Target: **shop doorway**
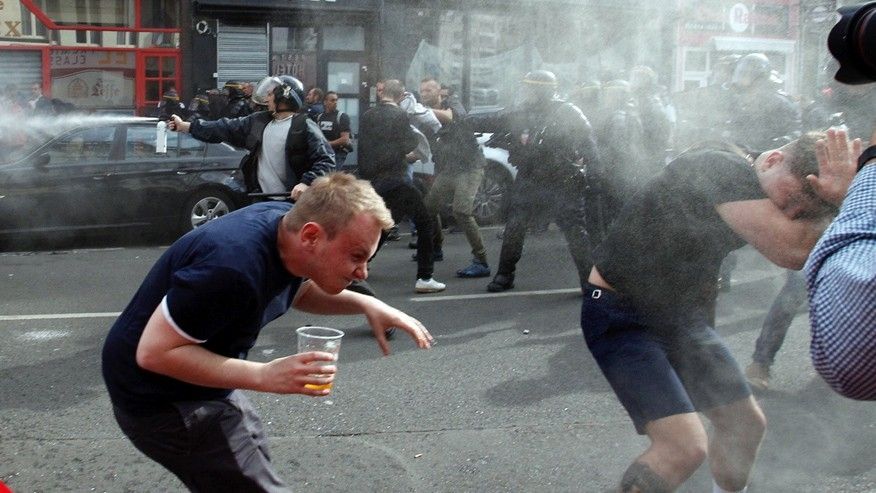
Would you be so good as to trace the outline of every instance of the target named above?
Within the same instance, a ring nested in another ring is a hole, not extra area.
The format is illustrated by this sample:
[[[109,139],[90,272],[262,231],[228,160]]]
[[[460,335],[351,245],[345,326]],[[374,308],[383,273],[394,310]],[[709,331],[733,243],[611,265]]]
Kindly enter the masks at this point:
[[[181,58],[178,51],[142,51],[137,54],[136,75],[136,101],[137,114],[145,116],[151,116],[161,100],[162,95],[173,88],[180,95],[180,72]]]
[[[275,75],[291,75],[301,80],[307,90],[315,86],[324,90],[339,93],[338,109],[350,117],[354,149],[361,114],[368,108],[371,86],[377,82],[377,74],[371,72],[370,67],[375,66],[373,19],[366,16],[336,16],[330,18],[299,19],[298,25],[272,25],[270,35],[271,73]],[[347,164],[355,163],[355,152],[347,157]]]

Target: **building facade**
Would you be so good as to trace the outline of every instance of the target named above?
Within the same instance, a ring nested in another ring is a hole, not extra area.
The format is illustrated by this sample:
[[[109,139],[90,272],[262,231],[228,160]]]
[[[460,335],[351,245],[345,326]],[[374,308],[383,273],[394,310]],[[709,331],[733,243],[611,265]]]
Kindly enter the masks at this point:
[[[355,131],[359,114],[375,101],[375,83],[382,78],[399,78],[413,89],[427,76],[453,87],[469,110],[513,105],[522,74],[541,67],[557,72],[564,93],[583,82],[626,77],[630,67],[643,63],[657,70],[661,83],[673,92],[705,85],[716,61],[726,54],[766,53],[791,93],[807,94],[817,90],[828,57],[823,41],[832,24],[836,0],[677,0],[669,3],[640,0],[119,0],[1,0],[0,5],[0,90],[14,84],[23,92],[33,83],[41,84],[43,92],[87,110],[149,113],[165,91],[175,87],[185,101],[198,90],[220,87],[228,80],[257,81],[268,74],[293,74],[308,85],[339,92],[341,110],[352,116]]]
[[[339,108],[350,115],[355,135],[359,114],[375,100],[375,83],[382,78],[398,78],[414,91],[423,77],[433,77],[455,89],[469,109],[512,105],[522,76],[531,69],[546,68],[557,73],[564,91],[583,81],[623,75],[634,64],[647,63],[668,77],[671,72],[674,10],[661,11],[646,1],[575,0],[555,1],[518,0],[448,1],[394,0],[200,0],[192,3],[190,29],[183,29],[183,68],[190,81],[186,89],[220,87],[228,80],[257,81],[267,74],[293,74],[307,85],[339,92]],[[191,37],[191,52],[185,51],[187,32]]]
[[[85,111],[103,111],[144,114],[156,106],[164,92],[181,84],[180,20],[186,3],[178,0],[1,0],[0,8],[0,88],[30,95],[29,86],[39,83],[45,95],[70,103]]]

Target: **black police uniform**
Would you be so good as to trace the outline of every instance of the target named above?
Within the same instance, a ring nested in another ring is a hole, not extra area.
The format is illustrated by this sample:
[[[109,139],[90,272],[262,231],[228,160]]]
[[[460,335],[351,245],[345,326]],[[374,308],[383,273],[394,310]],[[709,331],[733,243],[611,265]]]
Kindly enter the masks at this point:
[[[519,170],[511,190],[509,208],[497,274],[488,287],[489,291],[501,291],[512,287],[517,263],[521,257],[527,226],[532,216],[546,213],[553,218],[564,234],[582,282],[586,281],[591,267],[590,242],[585,226],[586,167],[596,164],[598,158],[592,129],[587,119],[575,105],[563,101],[556,100],[511,113],[505,118],[506,141],[511,161]]]

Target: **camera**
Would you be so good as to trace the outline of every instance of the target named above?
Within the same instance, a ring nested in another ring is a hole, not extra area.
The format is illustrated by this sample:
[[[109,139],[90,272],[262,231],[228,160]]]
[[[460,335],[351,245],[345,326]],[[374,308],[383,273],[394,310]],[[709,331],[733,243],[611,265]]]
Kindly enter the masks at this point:
[[[828,40],[828,49],[840,65],[834,77],[838,82],[854,85],[876,82],[876,49],[872,49],[876,43],[876,2],[871,2],[863,5],[841,7],[837,11],[839,15],[839,20],[829,33]]]

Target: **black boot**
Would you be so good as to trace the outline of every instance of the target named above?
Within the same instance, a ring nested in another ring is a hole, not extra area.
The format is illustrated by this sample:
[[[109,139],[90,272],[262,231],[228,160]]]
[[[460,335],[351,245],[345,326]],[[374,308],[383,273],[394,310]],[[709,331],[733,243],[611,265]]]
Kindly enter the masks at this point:
[[[514,275],[497,274],[491,282],[487,286],[487,290],[490,292],[500,292],[508,290],[514,287]]]

